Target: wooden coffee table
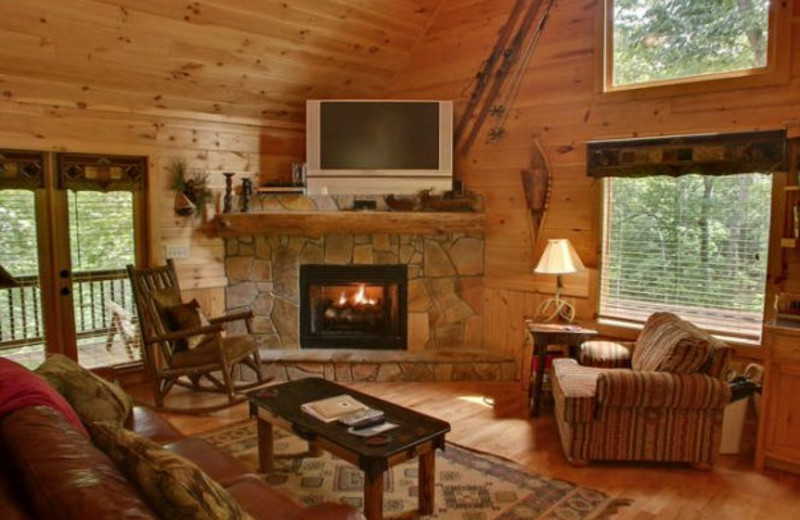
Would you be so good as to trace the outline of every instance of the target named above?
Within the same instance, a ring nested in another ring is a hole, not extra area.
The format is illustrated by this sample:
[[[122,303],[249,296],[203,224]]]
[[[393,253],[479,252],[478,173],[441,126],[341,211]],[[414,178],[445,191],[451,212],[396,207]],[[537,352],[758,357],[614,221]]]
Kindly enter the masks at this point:
[[[418,507],[421,515],[433,514],[435,475],[435,450],[445,448],[445,436],[450,430],[449,423],[362,393],[323,379],[312,378],[283,383],[249,394],[250,414],[257,418],[260,472],[270,472],[273,467],[273,424],[289,431],[308,441],[312,449],[321,448],[358,467],[364,472],[364,514],[368,520],[379,520],[383,518],[382,503],[385,471],[394,466],[414,458],[419,458],[419,486]],[[345,426],[337,422],[325,423],[301,411],[301,404],[346,393],[368,406],[383,411],[387,420],[400,426],[386,433],[389,442],[378,447],[368,444],[366,439],[348,433]]]

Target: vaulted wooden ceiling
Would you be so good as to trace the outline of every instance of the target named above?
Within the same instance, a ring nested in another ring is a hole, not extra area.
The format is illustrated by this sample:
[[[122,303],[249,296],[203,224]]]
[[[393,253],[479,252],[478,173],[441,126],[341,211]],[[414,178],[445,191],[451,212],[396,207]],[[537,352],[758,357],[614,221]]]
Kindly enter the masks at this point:
[[[0,2],[0,94],[4,100],[28,104],[162,115],[206,114],[233,120],[302,121],[306,98],[375,98],[383,96],[406,66],[443,0],[210,0],[200,1],[146,0],[28,0]]]

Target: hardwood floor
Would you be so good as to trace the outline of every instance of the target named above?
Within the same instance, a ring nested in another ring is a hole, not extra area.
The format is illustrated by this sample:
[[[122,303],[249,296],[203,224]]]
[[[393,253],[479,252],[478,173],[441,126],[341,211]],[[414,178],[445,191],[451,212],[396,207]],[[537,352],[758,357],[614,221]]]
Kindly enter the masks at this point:
[[[682,465],[596,463],[584,468],[573,468],[563,457],[552,412],[547,408],[539,418],[529,419],[526,410],[526,397],[518,383],[357,383],[353,388],[449,421],[453,427],[447,441],[514,460],[543,476],[566,480],[620,497],[633,499],[633,504],[622,509],[615,519],[793,519],[800,518],[800,476],[774,471],[759,473],[752,470],[752,438],[741,455],[725,455],[711,472],[697,471]],[[238,406],[206,416],[171,415],[167,416],[180,430],[189,435],[212,429],[247,418],[247,405]],[[176,389],[170,396],[173,405],[198,403],[217,398]],[[148,388],[133,388],[133,394],[147,401]]]

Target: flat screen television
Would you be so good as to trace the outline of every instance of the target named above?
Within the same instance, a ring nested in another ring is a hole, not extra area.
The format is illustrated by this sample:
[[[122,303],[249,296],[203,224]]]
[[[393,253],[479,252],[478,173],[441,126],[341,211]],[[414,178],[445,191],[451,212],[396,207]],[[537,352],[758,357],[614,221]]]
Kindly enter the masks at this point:
[[[425,189],[441,191],[452,189],[453,158],[453,129],[452,102],[443,101],[393,100],[309,100],[307,104],[306,150],[307,156],[306,189],[308,194],[413,194]]]

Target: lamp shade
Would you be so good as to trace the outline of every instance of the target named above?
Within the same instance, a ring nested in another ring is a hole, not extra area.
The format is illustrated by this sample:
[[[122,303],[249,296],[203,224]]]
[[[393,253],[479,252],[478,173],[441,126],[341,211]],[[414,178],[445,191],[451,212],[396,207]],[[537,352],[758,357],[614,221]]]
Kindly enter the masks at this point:
[[[0,289],[6,289],[16,287],[20,285],[19,281],[17,280],[7,271],[0,264]]]
[[[548,274],[568,274],[578,272],[586,269],[576,251],[568,239],[550,239],[534,271],[535,273]]]

